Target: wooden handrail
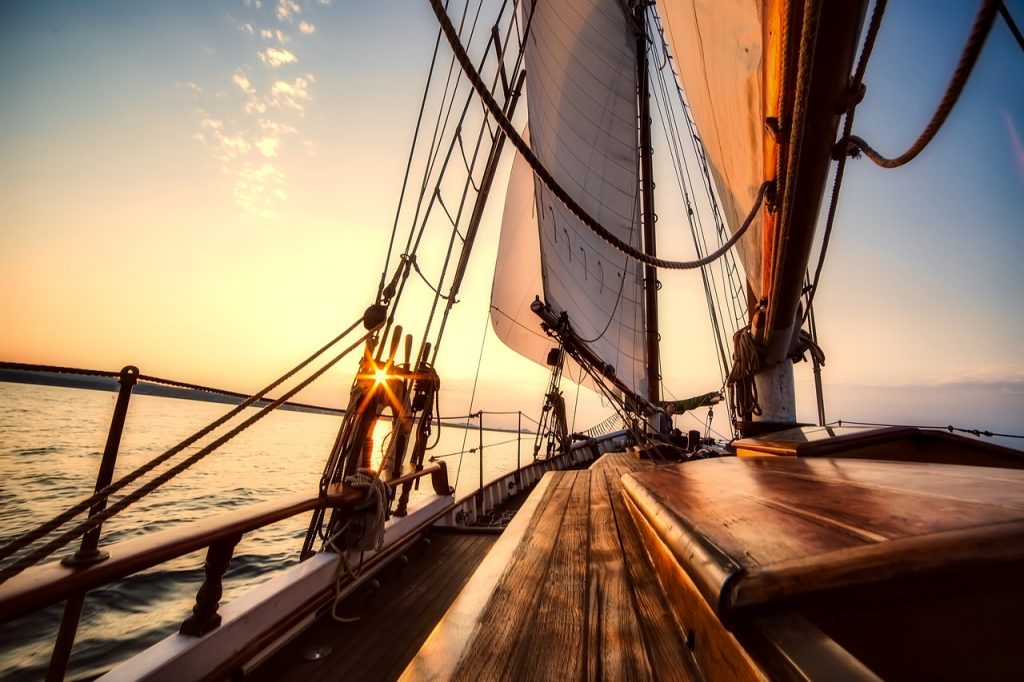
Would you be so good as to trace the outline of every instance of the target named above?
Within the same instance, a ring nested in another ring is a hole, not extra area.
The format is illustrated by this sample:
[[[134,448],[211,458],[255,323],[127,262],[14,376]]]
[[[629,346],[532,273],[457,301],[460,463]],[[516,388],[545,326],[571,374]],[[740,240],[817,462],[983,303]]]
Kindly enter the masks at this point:
[[[0,584],[0,622],[5,622],[62,601],[75,594],[93,589],[176,558],[317,508],[349,508],[364,499],[365,491],[345,487],[329,489],[325,495],[297,495],[256,504],[103,547],[110,557],[98,563],[77,567],[67,567],[56,561],[32,567]],[[423,476],[432,476],[437,494],[451,494],[447,486],[446,467],[436,464],[387,482],[392,488],[402,482]]]

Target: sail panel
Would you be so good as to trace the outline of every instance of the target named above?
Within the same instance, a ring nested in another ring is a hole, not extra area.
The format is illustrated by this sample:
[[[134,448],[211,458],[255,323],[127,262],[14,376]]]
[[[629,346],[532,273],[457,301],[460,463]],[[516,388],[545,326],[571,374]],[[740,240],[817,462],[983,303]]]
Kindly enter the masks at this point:
[[[548,352],[558,347],[558,343],[540,329],[540,319],[530,308],[532,302],[544,295],[541,272],[540,240],[536,210],[534,175],[527,162],[520,156],[516,156],[512,168],[505,204],[492,289],[490,315],[492,328],[500,340],[516,352],[542,366],[547,366]],[[566,356],[562,375],[595,391],[599,390],[574,360]]]
[[[539,328],[540,319],[529,307],[536,297],[543,297],[543,287],[541,279],[540,250],[534,196],[534,174],[523,157],[517,155],[513,163],[505,204],[491,295],[491,325],[500,340],[521,355],[543,365],[549,350],[558,345]]]
[[[763,177],[763,146],[764,115],[762,111],[762,0],[658,0],[657,9],[663,21],[667,40],[675,58],[675,65],[698,132],[701,137],[725,221],[732,232],[738,228],[753,205]],[[746,234],[737,245],[749,284],[757,298],[762,297],[762,217],[758,215]]]
[[[528,114],[532,150],[559,183],[593,217],[621,240],[639,248],[641,241],[638,165],[635,39],[618,0],[551,1],[536,4],[526,51]],[[541,272],[545,301],[556,314],[566,313],[577,337],[605,362],[614,367],[618,378],[635,392],[646,395],[642,267],[591,232],[559,202],[541,182],[535,179],[535,207],[540,237]]]

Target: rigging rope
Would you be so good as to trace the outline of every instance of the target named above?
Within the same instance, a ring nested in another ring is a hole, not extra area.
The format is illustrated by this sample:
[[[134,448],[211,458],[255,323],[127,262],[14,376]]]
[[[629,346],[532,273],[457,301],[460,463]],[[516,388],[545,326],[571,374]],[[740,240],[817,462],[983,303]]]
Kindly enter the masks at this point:
[[[980,55],[982,48],[995,20],[1001,5],[1001,0],[984,0],[976,16],[974,24],[944,95],[931,119],[916,141],[902,154],[893,158],[884,157],[858,136],[850,136],[847,153],[854,155],[862,153],[879,166],[890,169],[902,166],[914,159],[932,140],[944,123],[961,95],[968,78]]]
[[[273,402],[225,434],[176,465],[122,498],[106,509],[88,518],[39,548],[12,562],[0,572],[0,584],[46,558],[75,539],[88,532],[173,478],[267,415],[318,378],[354,349],[364,343],[375,332],[369,331],[358,340],[336,355],[322,367]],[[85,503],[80,503],[70,510],[4,546],[5,558],[12,552],[45,536],[84,509],[78,510]],[[142,475],[137,470],[92,497],[105,499],[112,492]],[[179,445],[140,468],[148,471],[186,446]],[[212,425],[200,430],[203,435],[213,429]],[[186,440],[190,443],[201,437],[197,435]],[[293,371],[274,384],[281,383]],[[238,407],[228,414],[237,414]],[[221,418],[217,423],[222,423],[226,418]]]
[[[758,401],[758,396],[754,376],[760,367],[760,356],[749,325],[737,331],[734,337],[733,367],[725,383],[730,387],[729,398],[730,408],[734,414],[747,415],[761,415],[762,411]]]
[[[877,0],[865,35],[865,39],[848,92],[850,99],[850,103],[845,114],[843,132],[837,147],[841,150],[848,148],[852,135],[852,128],[856,107],[864,93],[863,81],[869,59],[879,31],[887,0]],[[803,321],[811,314],[812,305],[818,286],[833,230],[841,186],[843,181],[847,158],[847,154],[839,153],[833,182],[827,216],[815,271],[808,292]]]
[[[999,5],[999,12],[1011,33],[1017,42],[1022,51],[1024,51],[1024,37],[1009,12],[1003,1]]]
[[[773,182],[765,181],[759,188],[754,205],[743,223],[732,236],[720,249],[702,258],[690,261],[673,261],[651,256],[627,244],[610,232],[590,215],[562,188],[534,154],[524,139],[520,136],[492,96],[471,62],[454,29],[440,0],[430,0],[430,4],[453,51],[464,72],[488,110],[502,130],[547,188],[589,229],[613,247],[641,262],[658,268],[685,270],[698,268],[714,261],[728,251],[746,232],[760,208],[766,192]]]
[[[886,427],[911,428],[921,429],[946,430],[951,433],[956,432],[966,433],[979,437],[998,437],[1007,438],[1024,439],[1024,435],[1009,434],[992,432],[987,430],[964,428],[951,425],[916,425],[894,424],[853,421],[839,419],[829,423],[825,426],[842,426],[846,425],[859,426]]]
[[[224,415],[163,453],[99,491],[46,522],[0,547],[0,560],[7,558],[17,551],[47,535],[71,519],[87,510],[97,503],[143,476],[175,455],[181,452],[258,401],[264,398],[268,393],[301,370],[354,330],[367,316],[355,322],[333,339],[279,378],[229,411]],[[60,372],[74,374],[90,374],[89,370],[79,370],[71,368],[59,368]],[[97,372],[94,374],[103,375],[107,373]]]

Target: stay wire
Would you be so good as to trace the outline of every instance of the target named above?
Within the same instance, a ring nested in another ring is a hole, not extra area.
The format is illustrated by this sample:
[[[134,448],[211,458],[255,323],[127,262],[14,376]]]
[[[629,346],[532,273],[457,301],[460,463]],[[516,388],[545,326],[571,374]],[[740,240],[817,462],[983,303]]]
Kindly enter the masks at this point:
[[[470,398],[468,410],[471,417],[473,414],[473,406],[478,383],[486,339],[490,321],[489,322],[489,314],[485,319],[484,331],[482,337],[476,370]],[[457,488],[462,466],[462,458],[460,458],[456,474],[456,478],[454,487]],[[464,451],[469,431],[467,423],[467,428],[464,432],[462,447]],[[482,412],[476,413],[482,422]]]
[[[402,184],[398,200],[386,257],[381,276],[381,282],[378,293],[378,300],[382,293],[387,273],[389,269],[394,246],[397,235],[401,211],[409,181],[416,148],[419,137],[420,128],[424,120],[424,116],[431,84],[433,80],[433,73],[436,66],[442,32],[438,29],[432,56],[415,126]]]
[[[271,391],[296,374],[348,335],[363,321],[361,317],[337,336],[290,370],[255,394],[247,398],[231,410],[168,450],[86,498],[51,519],[0,547],[0,560],[5,559],[21,549],[44,537],[76,516],[86,511],[99,502],[129,485],[210,433],[264,397]]]
[[[999,6],[999,12],[1011,33],[1015,39],[1022,52],[1024,52],[1024,36],[1021,32],[1016,23],[1010,14],[1004,2],[1001,2]]]
[[[931,430],[944,430],[951,433],[956,432],[966,433],[979,437],[996,437],[1020,439],[1024,439],[1024,435],[1014,434],[1000,433],[979,429],[958,427],[953,425],[914,425],[881,423],[854,421],[840,419],[835,421],[827,423],[825,426],[842,426],[846,425],[855,426],[887,427],[900,428],[911,428]]]
[[[533,153],[529,146],[502,112],[500,107],[491,95],[470,61],[440,1],[430,0],[432,7],[459,62],[478,95],[482,100],[499,126],[547,188],[589,229],[615,248],[641,262],[658,268],[683,270],[694,269],[714,261],[728,251],[743,235],[758,213],[767,190],[773,183],[767,180],[759,186],[754,206],[743,223],[722,248],[704,258],[691,261],[673,261],[651,256],[627,244],[610,232],[596,220],[565,191]]]
[[[877,0],[865,35],[865,39],[848,92],[852,102],[845,113],[843,130],[838,149],[845,150],[852,137],[852,128],[858,99],[863,96],[863,81],[869,60],[880,29],[881,23],[888,0]],[[833,230],[848,154],[840,153],[838,157],[821,245],[813,277],[809,286],[801,324],[807,321],[818,287]]]
[[[984,0],[978,12],[956,68],[944,94],[931,119],[917,139],[905,152],[893,158],[884,157],[859,136],[850,136],[849,141],[848,153],[855,154],[862,153],[879,166],[889,169],[897,168],[910,162],[929,144],[947,119],[958,100],[975,65],[1002,4],[1001,0]]]
[[[56,538],[8,565],[0,573],[0,584],[46,558],[72,541],[99,526],[104,522],[176,476],[214,451],[256,422],[262,419],[318,378],[343,358],[373,335],[374,331],[369,331],[358,340],[336,355],[322,367],[270,404],[222,436],[176,465],[132,492],[116,501],[113,505],[81,522]]]

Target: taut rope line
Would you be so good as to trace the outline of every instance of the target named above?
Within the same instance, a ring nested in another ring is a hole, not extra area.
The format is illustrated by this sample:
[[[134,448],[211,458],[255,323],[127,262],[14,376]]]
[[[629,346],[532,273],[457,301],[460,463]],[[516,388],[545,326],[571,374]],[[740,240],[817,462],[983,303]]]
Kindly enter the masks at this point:
[[[518,133],[489,92],[470,60],[440,0],[429,0],[455,56],[479,97],[501,129],[549,190],[589,229],[616,249],[645,264],[664,269],[686,270],[695,269],[715,261],[725,253],[743,236],[758,213],[766,192],[773,182],[765,181],[759,188],[753,207],[743,223],[726,243],[716,251],[701,258],[690,261],[672,261],[648,255],[624,242],[610,232],[580,206],[559,184],[534,154],[527,143]]]

